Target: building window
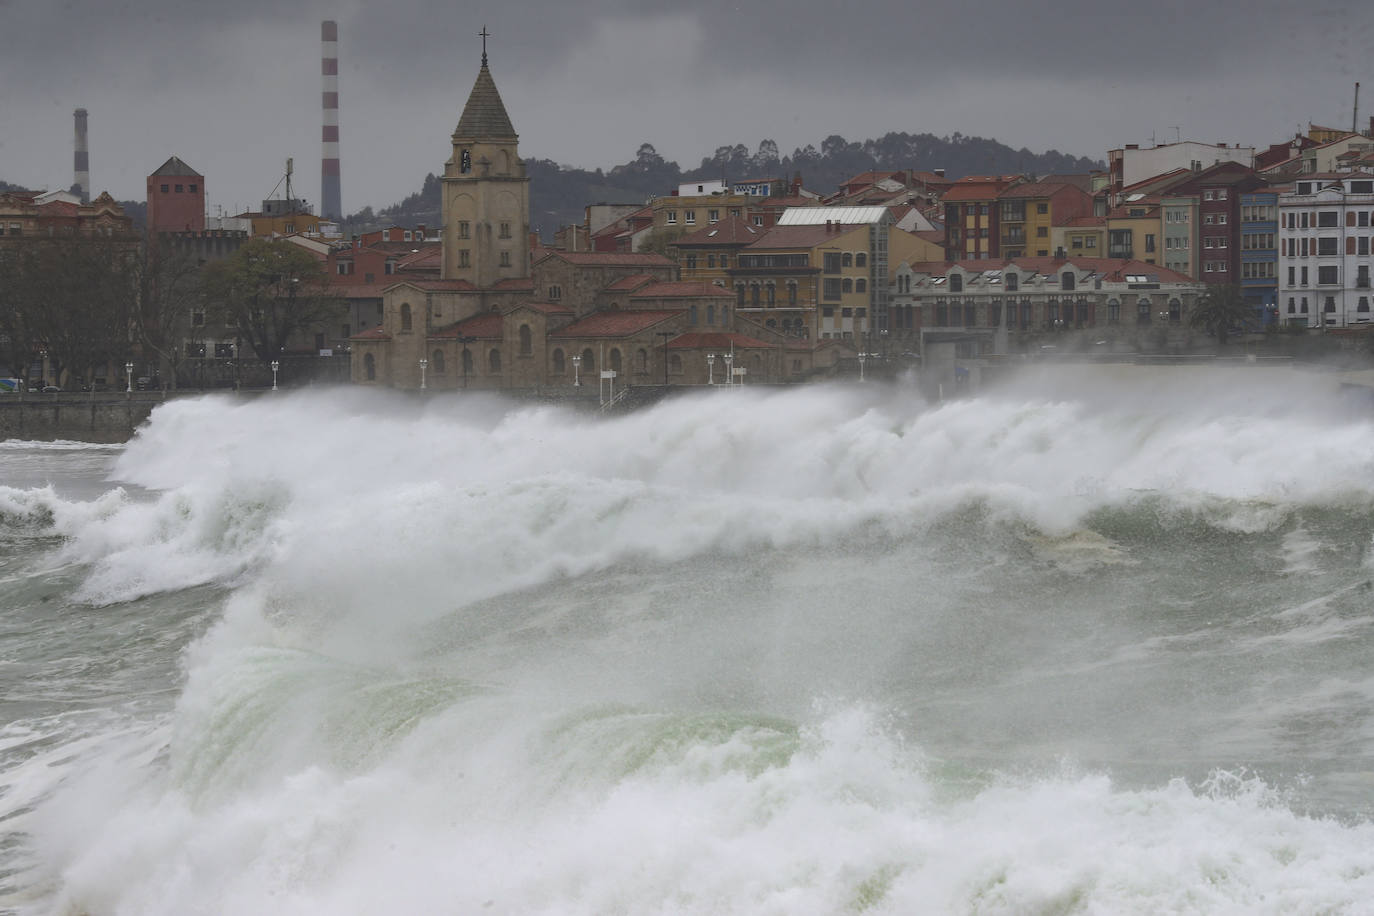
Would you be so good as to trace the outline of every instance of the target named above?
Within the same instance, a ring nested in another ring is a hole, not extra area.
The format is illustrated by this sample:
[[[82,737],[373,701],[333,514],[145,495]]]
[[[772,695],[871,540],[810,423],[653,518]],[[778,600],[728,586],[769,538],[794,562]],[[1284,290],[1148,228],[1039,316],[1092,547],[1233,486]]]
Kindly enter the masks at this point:
[[[841,283],[839,278],[825,278],[823,281],[823,298],[828,301],[838,300],[841,295]]]
[[[492,348],[489,352],[489,371],[494,374],[501,372],[501,355],[500,350],[496,348]]]
[[[1339,268],[1336,266],[1318,266],[1318,285],[1334,285],[1338,283],[1338,274]]]
[[[519,349],[520,355],[525,356],[532,355],[532,332],[529,326],[522,324],[519,329]]]
[[[511,227],[509,222],[501,222],[499,226],[499,238],[503,239],[507,239],[511,238]]]
[[[430,363],[430,367],[435,374],[444,374],[446,371],[446,364],[443,350],[437,349],[432,352]]]
[[[170,184],[160,184],[160,192],[165,194],[170,192]]]
[[[1048,237],[1048,227],[1042,226],[1036,227],[1036,237],[1043,238]]]
[[[695,210],[686,210],[684,213],[684,222],[688,225],[695,225]]]
[[[458,237],[461,239],[467,239],[471,237],[470,232],[470,222],[466,221],[459,221],[458,226]]]
[[[375,381],[376,377],[376,361],[373,354],[367,353],[364,357],[364,367],[366,380],[371,381]]]
[[[458,264],[459,267],[470,267],[470,251],[467,249],[461,249],[458,253],[459,257]]]
[[[565,373],[566,369],[565,355],[561,348],[554,350],[552,356],[552,370],[554,374],[561,375]]]
[[[708,223],[714,224],[719,221],[719,209],[708,209]]]
[[[1317,240],[1317,254],[1320,256],[1334,256],[1338,254],[1339,240],[1333,237],[1324,237]]]
[[[400,308],[401,330],[406,331],[412,330],[412,310],[409,303],[402,303]]]
[[[832,274],[839,273],[841,269],[841,257],[839,252],[825,252],[823,255],[823,272],[827,274]]]
[[[673,210],[666,211],[666,223],[669,225],[675,225],[677,222],[677,212]]]
[[[950,292],[957,293],[962,292],[962,275],[957,273],[952,273],[948,275],[948,284]]]
[[[842,267],[851,267],[853,264],[853,257],[851,253],[845,252],[842,256]]]
[[[1326,210],[1318,213],[1317,224],[1318,228],[1333,228],[1338,226],[1339,222],[1338,214],[1333,210]]]
[[[548,289],[548,296],[551,301],[557,301],[561,299],[561,285],[551,285]]]
[[[723,269],[729,267],[728,260],[729,260],[728,255],[722,254],[719,257],[719,266]]]
[[[866,279],[860,278],[855,280],[855,292],[860,293],[865,293],[867,289]]]
[[[500,252],[499,259],[499,266],[504,267],[511,267],[511,256],[509,250],[504,250]]]

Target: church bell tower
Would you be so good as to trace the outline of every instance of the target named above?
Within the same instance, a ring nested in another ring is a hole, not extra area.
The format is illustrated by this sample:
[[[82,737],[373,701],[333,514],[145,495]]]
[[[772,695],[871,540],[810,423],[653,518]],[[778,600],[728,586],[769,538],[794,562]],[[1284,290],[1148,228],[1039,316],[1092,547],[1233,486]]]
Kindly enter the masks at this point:
[[[480,289],[489,289],[503,279],[529,276],[529,180],[518,152],[518,139],[489,70],[486,49],[487,32],[484,27],[481,68],[452,137],[452,156],[446,163],[442,180],[443,220],[442,278],[467,280]]]

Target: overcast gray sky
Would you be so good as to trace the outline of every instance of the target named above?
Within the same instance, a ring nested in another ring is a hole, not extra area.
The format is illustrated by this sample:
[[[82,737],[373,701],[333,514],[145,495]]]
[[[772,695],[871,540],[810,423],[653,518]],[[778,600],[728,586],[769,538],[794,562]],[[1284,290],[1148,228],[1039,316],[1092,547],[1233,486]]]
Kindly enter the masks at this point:
[[[521,154],[594,169],[628,161],[646,140],[687,169],[722,144],[775,139],[784,154],[835,132],[856,141],[894,131],[991,136],[1009,145],[1102,158],[1113,145],[1182,139],[1262,145],[1281,140],[1308,124],[1350,125],[1355,81],[1363,82],[1362,127],[1374,107],[1374,4],[1363,0],[1295,2],[1059,0],[1051,5],[972,0],[805,2],[618,0],[506,0],[488,5],[440,0],[0,0],[0,180],[40,189],[72,184],[73,109],[88,108],[92,186],[122,199],[143,199],[146,175],[175,154],[203,174],[212,211],[250,208],[270,194],[293,156],[298,194],[318,203],[321,123],[320,20],[339,21],[342,190],[345,211],[389,205],[417,189],[426,172],[441,172],[453,128],[480,66],[480,27],[490,28],[490,68],[519,134]]]

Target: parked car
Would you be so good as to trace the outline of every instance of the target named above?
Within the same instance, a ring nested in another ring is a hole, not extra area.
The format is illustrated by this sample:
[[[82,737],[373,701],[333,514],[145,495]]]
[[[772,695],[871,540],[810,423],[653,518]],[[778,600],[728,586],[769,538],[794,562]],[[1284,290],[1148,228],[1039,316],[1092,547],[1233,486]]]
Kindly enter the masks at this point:
[[[42,388],[42,393],[59,393],[63,390],[59,387],[54,385],[47,385]]]

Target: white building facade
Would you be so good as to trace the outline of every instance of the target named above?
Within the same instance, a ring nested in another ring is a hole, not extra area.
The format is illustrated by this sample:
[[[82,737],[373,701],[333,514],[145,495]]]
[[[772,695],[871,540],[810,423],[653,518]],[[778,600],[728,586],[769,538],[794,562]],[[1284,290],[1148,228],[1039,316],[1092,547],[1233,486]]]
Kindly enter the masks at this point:
[[[1371,311],[1371,238],[1374,234],[1374,173],[1328,173],[1299,178],[1290,190],[1278,196],[1279,222],[1278,296],[1281,319],[1287,324],[1312,328],[1343,328],[1374,324],[1374,315]]]

